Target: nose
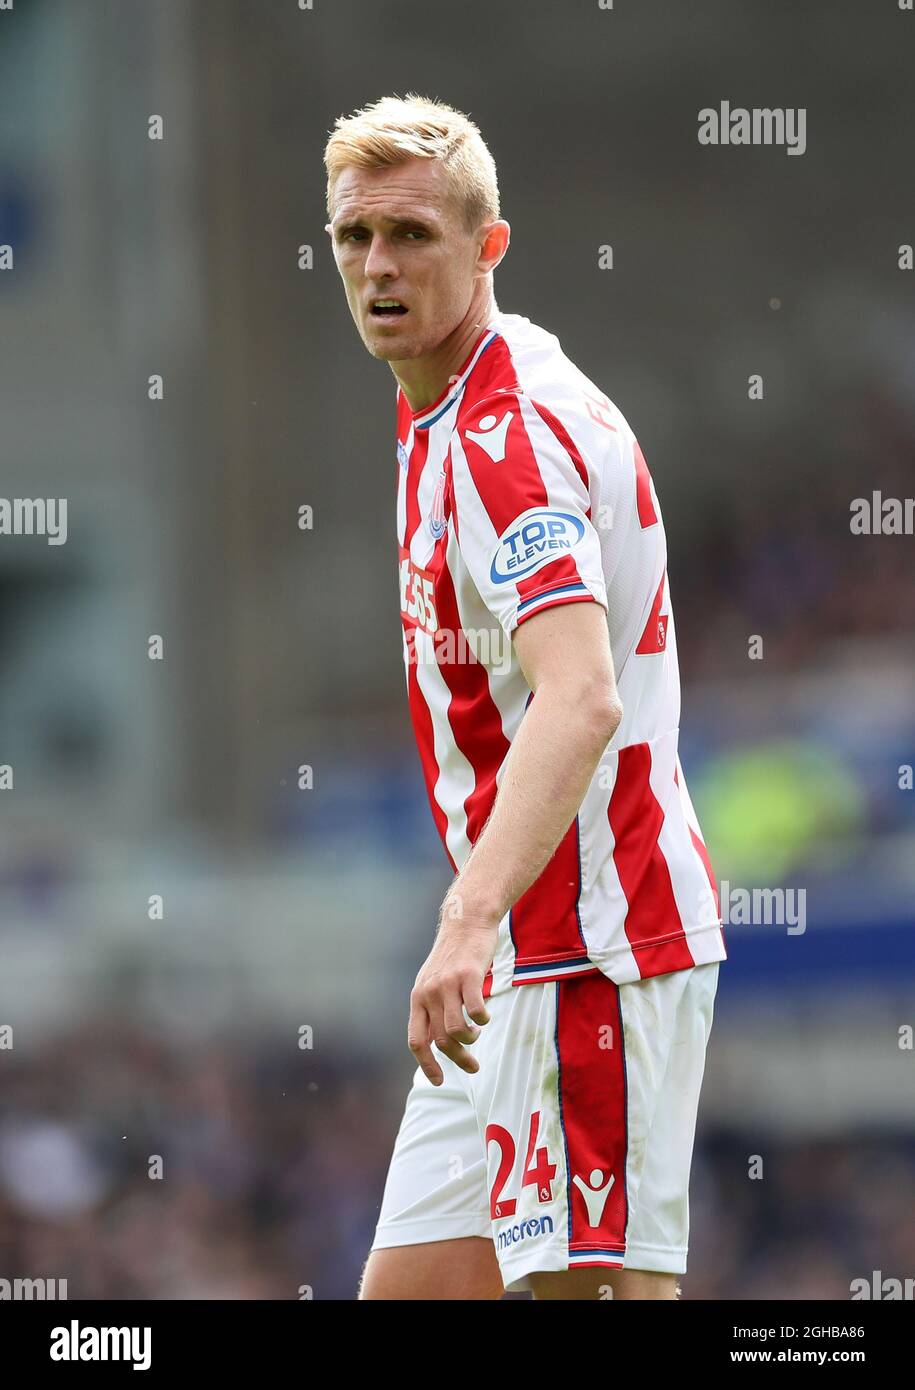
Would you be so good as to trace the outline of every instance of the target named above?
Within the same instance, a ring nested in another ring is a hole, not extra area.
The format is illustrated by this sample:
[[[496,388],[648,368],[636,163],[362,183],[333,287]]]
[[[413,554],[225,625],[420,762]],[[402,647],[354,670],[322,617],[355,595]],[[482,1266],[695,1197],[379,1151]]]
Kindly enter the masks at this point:
[[[379,281],[386,278],[394,278],[397,274],[397,268],[393,256],[391,245],[384,237],[377,233],[373,235],[364,265],[364,272],[367,278]]]

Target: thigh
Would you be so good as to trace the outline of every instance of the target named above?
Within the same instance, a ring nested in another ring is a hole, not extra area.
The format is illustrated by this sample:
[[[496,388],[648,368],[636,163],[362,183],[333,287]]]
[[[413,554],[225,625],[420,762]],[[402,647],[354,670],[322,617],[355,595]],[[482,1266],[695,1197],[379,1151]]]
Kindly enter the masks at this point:
[[[667,1003],[641,999],[637,994],[627,996],[627,990],[638,990],[639,986],[622,987],[623,1011],[631,1037],[654,1025],[659,1011],[663,1021],[664,1046],[657,1049],[648,1087],[641,1086],[642,1078],[634,1076],[632,1122],[637,1127],[643,1155],[640,1171],[631,1175],[626,1267],[685,1274],[689,1231],[689,1185],[696,1124],[719,969],[717,962],[644,983],[667,991]]]
[[[570,1269],[562,1272],[530,1274],[529,1281],[534,1299],[541,1300],[617,1301],[622,1300],[675,1300],[679,1292],[677,1276],[673,1274],[627,1269],[620,1270],[598,1269]]]
[[[487,1236],[428,1242],[423,1244],[375,1249],[370,1253],[359,1294],[360,1300],[452,1300],[467,1301],[496,1300],[502,1297],[504,1290],[492,1240]]]
[[[423,1279],[432,1279],[422,1297],[449,1297],[439,1289],[475,1279],[475,1272],[488,1267],[479,1247],[489,1245],[489,1270],[493,1268],[491,1229],[486,1197],[484,1148],[464,1075],[445,1055],[438,1055],[445,1079],[440,1087],[433,1086],[417,1067],[406,1103],[388,1172],[371,1254],[364,1281],[364,1297],[412,1297],[409,1293],[377,1295],[376,1289],[421,1287]],[[459,1264],[454,1274],[443,1264],[442,1247],[456,1246]]]

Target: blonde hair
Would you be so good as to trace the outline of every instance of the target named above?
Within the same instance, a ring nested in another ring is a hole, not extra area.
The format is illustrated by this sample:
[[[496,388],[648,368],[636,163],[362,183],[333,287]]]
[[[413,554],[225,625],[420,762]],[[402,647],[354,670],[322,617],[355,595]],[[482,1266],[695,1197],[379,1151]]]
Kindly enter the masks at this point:
[[[476,124],[458,110],[437,100],[409,93],[405,97],[387,96],[347,117],[338,117],[325,149],[324,160],[327,171],[327,207],[329,217],[336,179],[345,167],[372,168],[388,167],[417,156],[442,161],[453,196],[462,212],[468,231],[499,217],[500,203],[495,163]]]

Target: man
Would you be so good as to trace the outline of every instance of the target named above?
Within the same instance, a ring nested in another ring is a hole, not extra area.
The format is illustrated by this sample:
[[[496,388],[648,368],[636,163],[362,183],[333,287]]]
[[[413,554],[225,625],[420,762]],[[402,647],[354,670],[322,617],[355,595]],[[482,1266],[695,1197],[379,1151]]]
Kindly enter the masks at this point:
[[[419,1064],[398,1136],[360,1296],[365,1299],[486,1299],[527,1287],[539,1298],[670,1298],[686,1265],[689,1175],[698,1101],[723,941],[714,880],[678,758],[679,682],[661,513],[641,449],[619,410],[565,357],[555,336],[496,307],[491,280],[509,245],[492,158],[473,122],[441,102],[388,97],[336,124],[327,146],[329,234],[353,319],[370,354],[389,363],[396,379],[400,589],[409,703],[432,810],[456,875],[442,906],[437,935],[411,995],[408,1042]]]

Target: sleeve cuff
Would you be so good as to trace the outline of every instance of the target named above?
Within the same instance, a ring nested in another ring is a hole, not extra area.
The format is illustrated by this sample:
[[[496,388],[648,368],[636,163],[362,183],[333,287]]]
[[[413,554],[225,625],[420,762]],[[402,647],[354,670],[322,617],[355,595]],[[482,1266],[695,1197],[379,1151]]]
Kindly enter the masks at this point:
[[[505,626],[509,634],[529,618],[549,608],[576,602],[597,602],[607,611],[608,605],[604,586],[576,579],[563,581],[550,587],[539,593],[526,595],[519,603],[510,622]]]

